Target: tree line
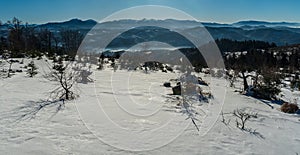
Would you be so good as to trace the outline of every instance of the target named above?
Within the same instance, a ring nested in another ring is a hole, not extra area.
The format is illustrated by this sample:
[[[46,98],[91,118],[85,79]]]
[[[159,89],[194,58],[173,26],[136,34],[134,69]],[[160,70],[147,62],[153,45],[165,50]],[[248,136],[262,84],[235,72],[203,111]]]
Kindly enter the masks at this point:
[[[78,30],[62,29],[57,32],[44,28],[37,27],[33,25],[29,25],[28,23],[22,23],[22,21],[16,18],[12,19],[5,24],[8,25],[8,33],[7,37],[3,36],[0,37],[0,54],[3,55],[5,51],[9,51],[9,55],[12,57],[16,57],[33,56],[35,57],[43,54],[47,54],[47,56],[53,56],[54,54],[63,55],[67,55],[71,58],[75,58],[74,57],[81,42],[83,40],[84,34]]]
[[[215,41],[219,48],[222,53],[227,52],[236,52],[249,51],[259,49],[266,49],[276,47],[276,45],[275,43],[271,43],[262,41],[252,40],[246,40],[242,41],[232,40],[224,38],[222,39],[216,39]]]
[[[233,83],[236,75],[243,79],[243,87],[244,91],[248,91],[250,89],[254,92],[254,96],[262,98],[269,99],[273,98],[279,91],[278,87],[281,83],[281,81],[286,77],[290,77],[293,75],[292,80],[291,78],[292,87],[299,89],[300,87],[299,73],[300,63],[300,51],[299,49],[292,52],[288,52],[280,50],[276,48],[272,48],[264,50],[252,50],[245,53],[238,53],[240,54],[232,53],[225,57],[225,65],[228,70],[233,70],[235,73],[235,75],[231,74],[230,77]],[[250,86],[247,81],[248,78],[250,78],[254,81],[250,88]],[[255,74],[247,74],[252,72]]]

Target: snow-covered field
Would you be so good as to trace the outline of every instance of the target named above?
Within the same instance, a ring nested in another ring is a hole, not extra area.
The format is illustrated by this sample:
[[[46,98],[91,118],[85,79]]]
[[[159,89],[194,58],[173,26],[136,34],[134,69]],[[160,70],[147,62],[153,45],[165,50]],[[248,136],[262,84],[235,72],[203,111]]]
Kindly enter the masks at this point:
[[[62,109],[57,111],[58,104],[41,109],[36,115],[31,114],[39,101],[47,99],[49,92],[55,88],[55,82],[46,79],[42,76],[49,71],[44,60],[34,60],[39,70],[39,74],[32,78],[28,77],[25,72],[17,73],[10,78],[0,79],[0,154],[127,154],[252,154],[300,154],[300,114],[286,114],[279,111],[280,105],[267,101],[263,101],[241,95],[232,88],[227,88],[223,109],[225,121],[230,121],[229,125],[223,124],[221,115],[208,133],[203,136],[199,136],[195,127],[185,116],[176,110],[176,103],[163,104],[165,100],[170,99],[171,89],[161,86],[164,82],[176,77],[176,73],[163,73],[159,72],[147,74],[137,71],[130,74],[132,81],[116,81],[123,76],[128,76],[128,71],[120,71],[114,72],[109,68],[102,71],[95,71],[92,77],[96,82],[85,84],[78,84],[79,98],[73,101],[68,101]],[[152,137],[148,136],[149,143],[159,146],[168,139],[173,141],[155,149],[146,151],[131,151],[127,148],[141,148],[148,147],[147,144],[135,143],[135,138],[146,138],[133,136],[122,130],[116,130],[109,124],[103,112],[96,108],[98,105],[119,125],[123,128],[132,130],[139,135],[160,126],[174,117],[178,120],[170,128],[153,132]],[[231,113],[238,108],[245,108],[250,111],[258,113],[258,118],[252,118],[245,126],[252,129],[252,133],[238,129],[235,122],[236,118]],[[128,106],[127,95],[147,108],[135,109],[126,109],[136,112],[139,117],[128,115],[114,108],[116,100],[120,102],[121,106]],[[158,116],[148,119],[139,115],[150,114],[152,108],[166,110]],[[173,140],[174,133],[182,131],[178,137]],[[14,64],[13,68],[18,69],[21,64]],[[181,125],[190,124],[185,130]],[[115,85],[110,84],[112,80],[116,80]],[[124,150],[117,148],[122,146],[128,150]],[[273,109],[266,104],[273,105]],[[26,65],[30,60],[25,60]],[[28,116],[34,116],[31,120]],[[127,147],[126,142],[131,143]],[[112,73],[115,78],[111,78]]]

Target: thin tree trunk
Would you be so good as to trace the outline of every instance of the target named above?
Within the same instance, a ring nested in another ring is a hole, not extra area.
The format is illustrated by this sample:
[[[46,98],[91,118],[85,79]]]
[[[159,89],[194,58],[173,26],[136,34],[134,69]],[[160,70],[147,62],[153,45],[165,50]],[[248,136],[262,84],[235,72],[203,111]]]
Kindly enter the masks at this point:
[[[66,92],[65,96],[66,94],[66,100],[69,100],[69,90],[65,89],[67,90],[65,90]]]
[[[10,64],[8,72],[8,76],[6,77],[10,77],[11,68],[12,66],[12,62],[10,62]]]
[[[244,91],[246,91],[249,87],[248,83],[247,82],[247,77],[246,77],[244,72],[242,72],[243,81],[244,85]]]

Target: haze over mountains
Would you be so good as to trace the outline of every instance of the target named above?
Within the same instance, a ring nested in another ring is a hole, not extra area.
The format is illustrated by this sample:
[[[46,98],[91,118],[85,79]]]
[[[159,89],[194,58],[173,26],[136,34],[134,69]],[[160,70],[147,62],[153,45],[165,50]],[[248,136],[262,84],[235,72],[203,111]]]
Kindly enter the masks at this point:
[[[169,19],[163,20],[156,20],[147,19],[143,20],[123,20],[113,21],[101,23],[101,27],[105,29],[110,29],[119,28],[125,25],[134,25],[138,23],[153,24],[158,23],[163,26],[164,25],[173,25],[173,29],[178,29],[192,34],[205,26],[210,33],[214,39],[218,39],[225,38],[235,40],[258,40],[262,41],[273,42],[280,46],[288,44],[296,44],[300,43],[300,23],[290,22],[277,22],[255,21],[241,21],[234,23],[230,24],[214,23],[201,23],[196,21],[178,20]],[[86,33],[93,27],[98,23],[93,20],[87,20],[73,19],[68,21],[62,22],[52,22],[44,24],[34,24],[30,25],[39,28],[46,28],[54,32],[58,32],[62,29],[74,29],[79,30],[84,33]],[[8,29],[9,25],[4,23],[0,28],[0,36],[7,36]]]

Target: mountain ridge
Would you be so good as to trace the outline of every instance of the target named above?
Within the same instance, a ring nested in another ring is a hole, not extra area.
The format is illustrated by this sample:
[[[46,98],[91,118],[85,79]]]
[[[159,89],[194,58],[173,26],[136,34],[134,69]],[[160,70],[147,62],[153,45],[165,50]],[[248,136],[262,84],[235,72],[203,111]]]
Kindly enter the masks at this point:
[[[189,23],[200,24],[207,26],[222,26],[226,27],[230,26],[234,27],[249,26],[264,26],[269,27],[267,26],[274,27],[278,27],[276,26],[283,27],[295,27],[300,28],[300,22],[288,22],[284,21],[276,22],[269,21],[251,20],[243,20],[231,23],[210,22],[205,22],[189,20],[166,19],[160,20],[162,19],[144,19],[140,20],[128,19],[122,19],[120,20],[106,21],[102,23],[115,22],[125,22],[123,21],[132,22],[145,21],[152,22],[150,21],[159,22],[166,22],[173,21]],[[78,18],[74,18],[69,20],[58,22],[49,22],[42,24],[35,24],[38,25],[45,25],[64,24],[95,24],[100,23],[95,20],[92,19],[82,20]]]
[[[215,39],[220,39],[224,38],[234,40],[255,40],[264,41],[272,43],[273,42],[280,46],[290,44],[296,44],[300,43],[300,23],[294,22],[274,22],[262,21],[250,20],[240,21],[230,24],[219,23],[213,22],[204,22],[202,23],[198,21],[187,20],[165,19],[166,20],[148,19],[139,20],[125,19],[112,21],[108,21],[100,23],[92,19],[84,20],[76,18],[67,21],[59,22],[50,22],[43,24],[32,24],[32,26],[42,29],[44,28],[48,29],[53,32],[58,32],[62,29],[68,29],[79,30],[85,34],[89,32],[95,25],[101,25],[102,28],[109,29],[128,27],[128,25],[139,26],[140,22],[145,25],[150,24],[162,25],[162,27],[165,25],[170,25],[174,29],[178,29],[182,31],[185,31],[191,34],[196,34],[199,29],[204,27],[210,32],[211,36]],[[8,36],[8,25],[3,24],[0,28],[0,36]]]

